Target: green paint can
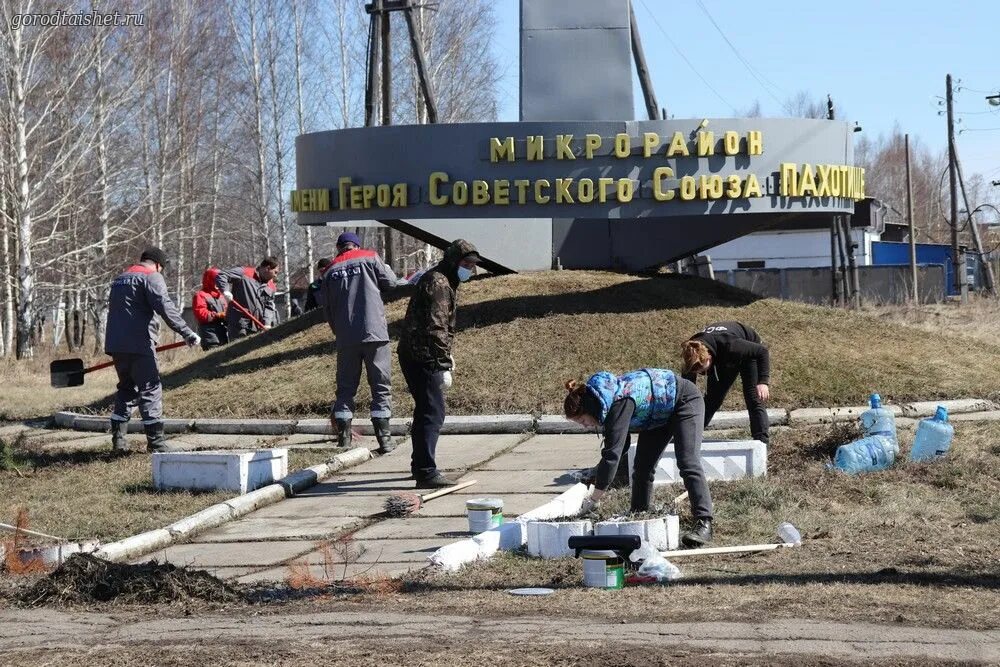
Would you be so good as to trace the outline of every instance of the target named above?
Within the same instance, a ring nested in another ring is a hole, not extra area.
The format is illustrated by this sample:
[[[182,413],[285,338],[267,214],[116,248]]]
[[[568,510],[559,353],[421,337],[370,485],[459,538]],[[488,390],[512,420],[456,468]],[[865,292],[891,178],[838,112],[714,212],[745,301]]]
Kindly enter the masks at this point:
[[[580,551],[583,560],[584,574],[584,586],[608,589],[622,589],[624,585],[624,560],[617,552],[610,550],[585,550]]]
[[[483,532],[504,524],[503,509],[503,500],[499,498],[475,498],[467,501],[466,506],[470,532],[477,533]]]

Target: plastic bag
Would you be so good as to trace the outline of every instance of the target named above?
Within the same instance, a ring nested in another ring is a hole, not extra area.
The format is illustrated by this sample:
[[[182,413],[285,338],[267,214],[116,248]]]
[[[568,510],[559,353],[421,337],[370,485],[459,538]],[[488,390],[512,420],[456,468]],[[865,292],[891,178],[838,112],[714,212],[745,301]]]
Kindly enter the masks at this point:
[[[656,554],[645,559],[637,573],[641,577],[653,577],[659,582],[663,582],[672,581],[681,578],[682,574],[680,569],[670,562],[657,552]]]

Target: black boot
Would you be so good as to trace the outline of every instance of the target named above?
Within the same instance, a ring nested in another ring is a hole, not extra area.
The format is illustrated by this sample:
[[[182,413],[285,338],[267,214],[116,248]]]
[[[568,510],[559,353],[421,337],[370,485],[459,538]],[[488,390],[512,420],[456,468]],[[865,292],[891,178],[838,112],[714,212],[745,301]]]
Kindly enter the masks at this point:
[[[436,474],[428,478],[420,479],[417,480],[416,485],[416,489],[429,489],[450,487],[458,484],[458,482],[447,477],[438,471]]]
[[[150,424],[144,425],[144,429],[147,439],[147,451],[153,453],[163,453],[167,452],[178,451],[177,449],[167,444],[164,434],[164,427],[162,421]]]
[[[689,548],[697,548],[708,545],[712,540],[712,519],[697,519],[693,529],[682,536],[681,540],[684,545]]]
[[[352,445],[352,419],[345,419],[333,418],[336,433],[338,438],[338,447],[343,448],[350,448]]]
[[[129,422],[111,419],[112,451],[113,454],[127,454],[129,451],[126,436]]]
[[[375,436],[379,444],[378,452],[381,454],[387,454],[391,452],[396,448],[396,444],[393,439],[391,432],[388,418],[372,418],[372,422]]]

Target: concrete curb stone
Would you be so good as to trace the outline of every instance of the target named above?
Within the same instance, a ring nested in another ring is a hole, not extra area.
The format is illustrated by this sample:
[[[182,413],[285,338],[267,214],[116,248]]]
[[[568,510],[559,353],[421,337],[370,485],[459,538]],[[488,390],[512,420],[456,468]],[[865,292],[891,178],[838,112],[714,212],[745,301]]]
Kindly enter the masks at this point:
[[[365,448],[356,448],[332,458],[330,462],[295,472],[265,487],[211,506],[162,528],[153,530],[103,545],[94,555],[115,562],[132,560],[179,542],[193,537],[205,531],[241,517],[263,507],[276,503],[315,484],[335,471],[361,463],[371,458],[371,452]]]
[[[517,434],[533,431],[537,434],[588,434],[589,430],[559,415],[512,414],[508,415],[457,415],[446,418],[441,433],[446,435],[463,434]],[[283,420],[272,419],[164,419],[166,433],[194,432],[224,435],[289,435],[293,433],[333,436],[330,422],[325,419]],[[856,419],[868,406],[840,406],[834,407],[786,409],[774,408],[767,410],[771,426],[823,424]],[[885,406],[901,419],[933,416],[938,405],[944,405],[952,416],[976,413],[992,413],[998,407],[987,399],[956,399],[952,400],[914,402],[907,404],[889,404]],[[53,414],[52,419],[57,426],[81,431],[108,432],[109,424],[107,417],[61,411]],[[716,413],[708,430],[719,430],[749,427],[749,419],[746,411],[723,411]],[[389,421],[393,435],[404,436],[409,432],[411,418],[394,418]],[[366,418],[354,421],[353,427],[360,435],[373,436],[372,423]],[[128,432],[141,432],[141,423],[132,421]]]
[[[194,430],[199,433],[212,434],[258,435],[289,435],[294,432],[296,423],[294,420],[260,419],[195,419],[194,424]]]

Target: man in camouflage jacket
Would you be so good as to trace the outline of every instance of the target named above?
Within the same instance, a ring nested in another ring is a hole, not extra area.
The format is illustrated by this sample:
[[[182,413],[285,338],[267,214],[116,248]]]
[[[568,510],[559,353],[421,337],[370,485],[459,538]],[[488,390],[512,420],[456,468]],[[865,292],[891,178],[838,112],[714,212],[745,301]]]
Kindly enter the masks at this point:
[[[412,447],[411,470],[417,488],[433,488],[450,486],[456,483],[438,471],[435,460],[436,445],[445,416],[444,390],[451,386],[454,367],[452,345],[455,333],[458,285],[473,276],[480,257],[474,245],[459,238],[447,248],[441,262],[422,276],[408,305],[398,348],[400,366],[415,404],[411,432]]]

